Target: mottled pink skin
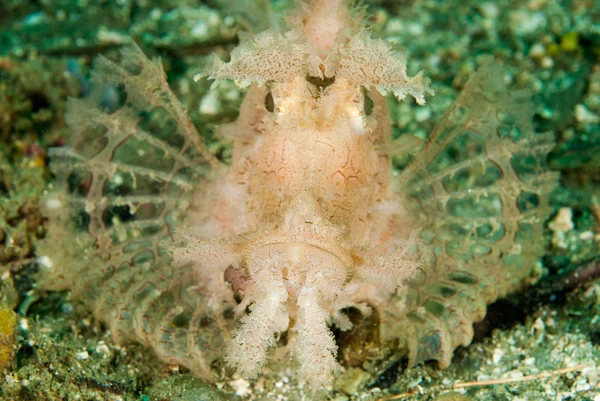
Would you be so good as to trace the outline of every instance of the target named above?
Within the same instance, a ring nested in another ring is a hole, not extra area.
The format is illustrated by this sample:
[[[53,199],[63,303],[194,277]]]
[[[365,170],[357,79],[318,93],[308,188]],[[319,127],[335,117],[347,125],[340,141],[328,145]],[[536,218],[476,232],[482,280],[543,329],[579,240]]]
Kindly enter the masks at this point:
[[[222,130],[229,137],[235,136],[232,165],[222,179],[217,180],[212,188],[201,188],[202,195],[195,196],[199,203],[192,208],[198,215],[197,233],[205,236],[238,234],[259,229],[265,221],[274,222],[298,195],[307,192],[317,201],[325,217],[348,232],[347,240],[359,245],[375,245],[388,237],[387,230],[395,216],[388,211],[401,209],[393,197],[389,156],[376,149],[386,144],[389,137],[387,112],[383,98],[375,94],[370,94],[378,102],[371,116],[366,116],[363,110],[364,95],[362,91],[336,82],[319,93],[319,89],[310,83],[300,79],[292,83],[278,83],[265,88],[253,87],[242,107],[241,118],[237,123]],[[270,93],[276,106],[272,112],[265,109],[264,100]],[[206,196],[211,196],[212,202],[206,202]]]
[[[352,19],[346,5],[343,1],[335,0],[314,0],[309,10],[303,16],[303,31],[305,36],[309,38],[314,45],[321,50],[326,51],[333,47],[339,30],[353,26]]]
[[[291,82],[271,84],[265,87],[252,86],[244,102],[238,122],[220,129],[220,134],[234,141],[232,165],[210,185],[200,188],[196,193],[186,221],[196,238],[221,238],[233,244],[230,252],[239,256],[227,270],[205,271],[212,283],[229,277],[232,290],[244,297],[236,311],[242,316],[240,330],[235,334],[227,354],[228,362],[244,375],[253,376],[266,359],[265,348],[272,345],[273,333],[290,330],[289,348],[300,364],[300,375],[318,387],[326,384],[337,365],[334,355],[337,348],[326,326],[330,318],[344,330],[352,326],[340,310],[352,305],[368,313],[364,303],[380,304],[412,274],[418,262],[398,261],[394,253],[403,247],[414,225],[402,215],[402,209],[392,190],[391,162],[388,155],[380,149],[388,143],[390,125],[384,97],[371,93],[375,106],[368,117],[364,111],[365,91],[349,85],[342,79],[321,89],[302,77]],[[198,251],[198,269],[203,270],[203,251]],[[252,305],[252,314],[244,316],[247,305]],[[386,254],[394,261],[382,259]]]
[[[404,215],[399,196],[393,192],[391,163],[388,152],[391,126],[384,97],[342,76],[326,78],[323,74],[332,47],[344,45],[336,37],[343,28],[352,28],[352,23],[345,2],[316,0],[302,16],[302,34],[314,50],[311,60],[319,65],[320,76],[309,76],[301,72],[289,79],[252,85],[243,103],[238,122],[220,128],[218,134],[234,143],[231,166],[216,173],[212,182],[197,189],[185,220],[196,242],[188,248],[174,248],[174,263],[193,262],[206,281],[221,289],[219,282],[229,281],[231,291],[214,291],[212,298],[232,299],[232,291],[243,298],[236,309],[241,324],[230,342],[226,355],[229,365],[245,376],[255,376],[267,358],[266,348],[274,345],[274,333],[289,332],[288,348],[299,363],[299,375],[316,387],[327,385],[337,365],[335,358],[337,347],[327,326],[332,322],[345,331],[353,325],[340,310],[353,306],[369,314],[366,304],[379,305],[409,279],[420,264],[417,256],[408,249],[415,245],[414,223]],[[253,75],[257,70],[251,44],[236,55],[231,72],[237,77],[251,59]],[[345,59],[336,50],[333,57],[338,65],[356,65],[357,59]],[[274,57],[266,73],[278,74],[277,68],[286,63]],[[220,61],[213,65],[217,76],[229,67]],[[286,37],[291,47],[303,42],[293,36]],[[268,34],[258,41],[279,41]],[[373,108],[364,105],[367,101],[373,101]]]

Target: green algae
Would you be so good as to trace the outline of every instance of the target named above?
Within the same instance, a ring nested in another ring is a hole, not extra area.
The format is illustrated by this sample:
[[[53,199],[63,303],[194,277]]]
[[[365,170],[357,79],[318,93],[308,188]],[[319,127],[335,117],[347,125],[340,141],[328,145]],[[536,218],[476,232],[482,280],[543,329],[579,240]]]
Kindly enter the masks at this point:
[[[160,382],[148,390],[148,398],[153,399],[167,399],[171,401],[223,401],[232,400],[235,398],[232,394],[228,395],[216,390],[215,387],[207,384],[201,380],[190,376],[182,375],[184,376],[176,376],[168,378]]]

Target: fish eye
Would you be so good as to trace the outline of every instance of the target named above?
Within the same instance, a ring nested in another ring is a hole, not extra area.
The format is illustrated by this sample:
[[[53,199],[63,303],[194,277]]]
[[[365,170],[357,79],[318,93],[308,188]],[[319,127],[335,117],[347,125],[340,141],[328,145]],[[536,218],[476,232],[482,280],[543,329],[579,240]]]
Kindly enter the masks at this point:
[[[273,95],[272,95],[271,91],[268,91],[265,97],[265,101],[264,105],[266,110],[269,112],[274,112],[275,107]]]
[[[374,108],[374,103],[372,99],[368,94],[367,90],[363,88],[363,111],[366,116],[370,116],[373,112]]]

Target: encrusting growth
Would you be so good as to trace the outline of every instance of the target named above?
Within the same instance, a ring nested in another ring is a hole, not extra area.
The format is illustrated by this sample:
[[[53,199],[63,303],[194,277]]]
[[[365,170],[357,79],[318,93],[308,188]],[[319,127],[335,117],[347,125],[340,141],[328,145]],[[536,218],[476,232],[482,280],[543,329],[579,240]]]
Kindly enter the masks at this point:
[[[0,374],[2,374],[9,369],[15,353],[14,349],[15,331],[17,323],[17,317],[11,308],[4,304],[0,304]],[[0,378],[0,383],[5,379]]]
[[[73,239],[54,257],[40,283],[46,288],[72,289],[72,296],[88,300],[96,316],[107,324],[117,341],[136,340],[150,347],[167,363],[183,365],[210,381],[231,373],[226,366],[249,378],[260,373],[274,347],[284,347],[294,357],[299,377],[319,389],[327,386],[338,367],[336,343],[329,325],[348,331],[353,325],[344,312],[349,308],[380,315],[382,339],[406,347],[411,363],[434,359],[447,366],[454,349],[471,341],[473,322],[483,317],[487,303],[521,286],[539,252],[539,235],[547,210],[545,196],[557,178],[545,170],[544,159],[552,139],[532,132],[527,94],[505,92],[499,68],[491,63],[475,75],[410,166],[395,178],[391,164],[391,125],[384,96],[392,92],[399,100],[411,95],[420,105],[432,91],[422,73],[408,77],[405,57],[383,41],[371,39],[343,0],[315,0],[291,19],[289,32],[265,31],[234,50],[228,63],[213,58],[203,75],[215,80],[232,80],[248,90],[237,122],[220,127],[217,133],[233,143],[232,164],[224,165],[208,152],[184,109],[168,87],[159,59],[150,62],[135,45],[124,50],[119,64],[100,57],[93,76],[94,90],[90,99],[70,101],[67,120],[72,130],[71,146],[51,150],[58,188],[47,202],[53,234]],[[114,88],[124,88],[124,100],[120,102]],[[285,344],[279,335],[287,331]]]

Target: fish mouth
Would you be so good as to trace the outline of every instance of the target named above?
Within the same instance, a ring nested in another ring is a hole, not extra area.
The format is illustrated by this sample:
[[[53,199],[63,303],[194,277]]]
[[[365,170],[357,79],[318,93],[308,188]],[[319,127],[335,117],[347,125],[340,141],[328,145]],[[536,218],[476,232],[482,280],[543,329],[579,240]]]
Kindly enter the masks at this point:
[[[334,279],[339,285],[343,286],[349,282],[353,275],[355,260],[347,249],[335,238],[313,232],[296,233],[280,232],[264,234],[256,233],[244,244],[237,248],[242,255],[241,264],[229,266],[225,271],[224,278],[231,286],[233,293],[243,297],[249,289],[256,285],[260,285],[258,276],[264,277],[263,273],[267,273],[270,278],[278,281],[285,286],[290,297],[294,298],[302,289],[320,285],[319,281]]]
[[[276,253],[284,261],[292,265],[296,265],[307,264],[305,259],[312,259],[321,257],[330,261],[335,260],[334,265],[342,266],[346,269],[349,269],[353,263],[353,259],[348,251],[335,241],[326,240],[322,238],[310,238],[294,239],[283,236],[278,236],[256,245],[253,249],[253,253],[260,253],[267,252],[270,254]]]

